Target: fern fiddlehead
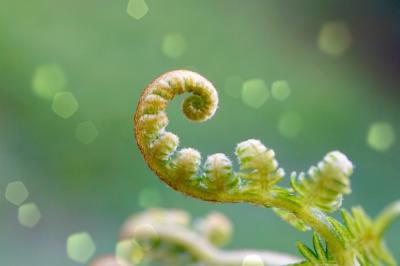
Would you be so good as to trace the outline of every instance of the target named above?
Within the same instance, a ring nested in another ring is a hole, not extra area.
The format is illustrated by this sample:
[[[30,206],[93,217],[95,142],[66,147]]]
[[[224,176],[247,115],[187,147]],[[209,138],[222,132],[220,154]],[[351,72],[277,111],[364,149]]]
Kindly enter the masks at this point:
[[[360,258],[365,241],[361,241],[354,247],[350,244],[357,240],[349,234],[340,234],[348,229],[340,231],[341,223],[326,214],[336,210],[341,206],[343,195],[350,193],[350,176],[353,170],[352,162],[342,153],[338,151],[329,152],[316,167],[311,167],[307,174],[302,173],[298,176],[293,174],[291,180],[291,188],[279,187],[278,183],[284,178],[285,173],[279,166],[273,150],[266,147],[259,140],[251,139],[240,143],[236,146],[235,153],[239,163],[238,172],[233,169],[232,162],[225,154],[219,153],[209,156],[201,166],[201,155],[196,149],[188,148],[178,150],[179,138],[173,133],[166,131],[168,120],[166,113],[167,104],[177,95],[187,92],[192,94],[182,103],[182,110],[188,119],[195,122],[202,122],[212,117],[218,107],[218,96],[213,84],[195,72],[179,70],[166,73],[151,83],[145,90],[140,98],[135,115],[135,136],[139,147],[148,165],[163,181],[176,190],[190,196],[208,201],[221,202],[246,202],[266,207],[273,207],[277,214],[300,230],[312,229],[326,242],[330,257],[337,265],[354,265],[355,261]],[[304,256],[306,250],[299,245],[300,250]]]
[[[175,189],[186,194],[209,201],[228,202],[246,201],[247,200],[229,196],[235,194],[239,180],[243,182],[241,187],[250,191],[260,189],[259,182],[266,188],[276,184],[283,176],[283,171],[279,169],[273,150],[266,148],[260,141],[251,139],[238,144],[235,152],[240,162],[240,172],[234,173],[231,160],[225,154],[219,153],[207,157],[203,167],[201,167],[201,155],[196,149],[188,148],[177,150],[179,143],[179,138],[173,133],[166,131],[168,120],[165,110],[169,101],[177,95],[187,92],[194,94],[183,100],[182,110],[188,119],[194,122],[203,122],[212,117],[218,107],[218,96],[216,90],[212,84],[200,75],[190,71],[179,70],[164,74],[149,85],[140,98],[135,115],[135,134],[138,145],[149,166],[162,180]],[[210,193],[211,189],[215,193]]]

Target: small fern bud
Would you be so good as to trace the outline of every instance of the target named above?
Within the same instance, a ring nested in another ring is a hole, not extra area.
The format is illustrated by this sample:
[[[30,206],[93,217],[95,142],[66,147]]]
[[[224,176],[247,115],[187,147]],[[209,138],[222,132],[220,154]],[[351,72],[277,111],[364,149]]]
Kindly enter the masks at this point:
[[[144,99],[144,101],[143,105],[141,105],[139,110],[138,111],[141,115],[148,114],[156,114],[166,109],[168,101],[162,97],[158,95],[150,95]]]
[[[349,178],[353,171],[353,166],[350,160],[342,153],[338,151],[334,151],[327,154],[321,162],[319,163],[317,168],[313,167],[309,170],[309,175],[315,180],[322,179],[324,191],[320,192],[325,192],[327,197],[330,195],[333,197],[342,194],[349,194],[351,191]]]
[[[193,94],[193,95],[185,99],[182,105],[182,110],[184,113],[190,120],[198,122],[202,122],[213,116],[217,108],[219,100],[217,93],[211,82],[201,77],[200,75],[196,74],[197,76],[190,77],[186,79],[185,86],[189,92]]]
[[[177,209],[170,209],[172,210],[165,211],[164,216],[165,216],[164,219],[166,224],[172,224],[182,226],[186,226],[188,227],[191,221],[191,217],[189,213],[183,210]]]
[[[211,212],[207,217],[203,219],[197,224],[197,228],[201,234],[205,236],[208,240],[216,246],[222,246],[229,242],[230,238],[231,239],[233,228],[231,221],[227,217],[221,213],[217,212]]]
[[[156,138],[160,131],[163,131],[168,124],[168,120],[167,116],[165,112],[161,112],[157,114],[148,114],[144,115],[138,120],[137,129],[140,133],[140,135],[138,135],[138,140],[139,140],[147,145],[142,146],[147,149],[148,147],[151,143]]]
[[[246,141],[245,141],[238,144],[236,150],[236,154],[239,160],[240,169],[245,171],[248,170],[257,170],[261,174],[266,175],[276,170],[279,165],[275,159],[275,154],[273,150],[266,148],[259,140],[251,139]]]
[[[252,139],[242,142],[237,145],[235,153],[238,158],[240,166],[240,176],[244,179],[250,182],[250,187],[262,189],[269,189],[273,185],[280,181],[283,177],[284,173],[282,169],[278,169],[278,163],[275,158],[275,154],[273,150],[266,148],[259,140]],[[251,185],[251,181],[259,181],[252,184]]]
[[[187,148],[180,150],[177,155],[173,162],[173,175],[174,175],[176,179],[181,180],[179,179],[189,180],[194,177],[199,170],[199,168],[201,161],[201,157],[200,153],[196,150],[191,148]]]
[[[204,182],[209,189],[220,191],[225,191],[237,183],[232,181],[234,181],[234,175],[232,167],[232,163],[226,155],[221,153],[217,153],[212,155],[208,157],[204,165],[204,170],[205,178]]]
[[[334,151],[329,153],[325,156],[323,161],[318,164],[318,167],[320,171],[321,175],[326,176],[326,180],[331,180],[332,182],[341,184],[342,187],[341,192],[348,195],[351,191],[349,178],[353,171],[353,165],[351,161],[342,153],[338,151]],[[334,183],[330,188],[334,189]]]
[[[163,134],[154,142],[152,148],[151,146],[152,158],[153,158],[162,162],[164,162],[168,160],[170,156],[176,149],[179,143],[179,138],[174,134],[170,132],[167,132]]]
[[[201,96],[197,95],[193,95],[188,97],[184,100],[184,101],[182,105],[182,110],[186,116],[186,117],[192,121],[198,122],[202,122],[203,121],[209,117],[212,116],[215,111],[215,107],[213,105],[207,104]],[[216,96],[210,95],[205,96],[208,97],[214,97]],[[216,101],[217,104],[217,98],[214,100],[210,100],[212,101]]]
[[[334,151],[327,154],[317,167],[313,166],[308,172],[309,178],[302,174],[297,178],[293,175],[291,181],[292,186],[300,195],[304,204],[310,206],[315,206],[326,212],[330,212],[335,210],[340,207],[343,194],[348,194],[351,192],[349,176],[352,174],[353,169],[353,165],[344,154],[338,151]]]

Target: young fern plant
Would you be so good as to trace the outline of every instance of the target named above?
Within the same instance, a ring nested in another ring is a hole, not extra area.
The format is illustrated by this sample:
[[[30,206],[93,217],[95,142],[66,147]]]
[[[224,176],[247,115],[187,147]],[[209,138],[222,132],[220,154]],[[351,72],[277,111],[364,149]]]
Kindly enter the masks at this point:
[[[208,156],[202,165],[201,154],[196,149],[190,148],[178,149],[179,137],[166,130],[169,121],[166,112],[167,105],[175,96],[187,92],[191,94],[183,101],[182,110],[186,117],[193,122],[203,122],[212,117],[218,107],[218,94],[212,83],[197,73],[184,70],[178,70],[164,74],[151,83],[141,95],[134,118],[136,141],[147,164],[164,182],[174,189],[189,196],[203,200],[222,203],[227,202],[233,203],[242,202],[273,208],[277,214],[290,224],[303,231],[311,229],[314,231],[313,248],[298,242],[298,249],[305,259],[302,265],[397,265],[393,257],[383,243],[383,234],[385,230],[400,213],[400,201],[394,203],[387,208],[375,219],[368,217],[361,207],[353,208],[351,212],[342,210],[343,223],[328,215],[340,208],[343,196],[351,192],[349,176],[354,172],[352,162],[342,153],[338,151],[329,152],[316,166],[312,166],[307,173],[292,174],[290,188],[279,186],[279,182],[284,178],[285,174],[278,164],[273,150],[266,147],[259,140],[251,139],[241,142],[236,146],[235,153],[239,163],[239,169],[234,171],[232,162],[226,154],[218,153]]]
[[[296,263],[301,259],[287,254],[269,251],[243,250],[223,250],[222,247],[230,241],[233,229],[230,220],[221,213],[213,212],[204,217],[192,219],[188,213],[182,210],[172,209],[148,209],[141,213],[133,215],[124,224],[121,229],[119,241],[114,255],[98,257],[88,265],[93,266],[141,266],[156,265],[185,266],[257,266],[264,265],[277,266]]]

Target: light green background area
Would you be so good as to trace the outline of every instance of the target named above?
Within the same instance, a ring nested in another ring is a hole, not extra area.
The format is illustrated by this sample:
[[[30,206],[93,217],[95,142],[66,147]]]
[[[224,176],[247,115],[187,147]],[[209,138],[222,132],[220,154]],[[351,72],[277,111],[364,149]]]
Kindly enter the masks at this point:
[[[374,216],[387,204],[400,197],[399,155],[400,149],[399,100],[391,94],[394,85],[363,63],[354,47],[339,57],[328,55],[318,49],[318,34],[321,24],[332,18],[321,1],[310,1],[301,6],[292,7],[287,1],[279,1],[147,0],[149,11],[142,19],[136,20],[126,13],[128,1],[2,0],[0,11],[0,180],[0,265],[61,266],[79,265],[67,258],[66,241],[69,235],[83,231],[90,233],[96,245],[96,255],[113,252],[119,228],[129,215],[142,209],[144,191],[158,191],[159,199],[150,202],[161,207],[186,209],[196,216],[215,210],[225,213],[235,223],[235,235],[229,248],[265,248],[296,253],[295,240],[311,243],[311,234],[298,232],[275,216],[271,210],[240,204],[217,205],[188,198],[169,189],[147,168],[134,142],[132,118],[141,91],[156,77],[166,71],[183,68],[194,70],[211,80],[219,91],[220,106],[214,118],[203,124],[191,124],[179,113],[180,97],[173,102],[168,111],[171,122],[168,129],[180,135],[182,146],[198,148],[204,156],[222,151],[232,158],[236,143],[251,138],[256,138],[275,151],[279,162],[286,172],[306,170],[321,159],[328,151],[337,149],[346,153],[356,166],[352,181],[353,194],[345,198],[345,207],[361,204]],[[65,90],[74,94],[80,108],[65,120],[53,112],[51,101],[37,95],[32,88],[33,75],[39,66],[49,64],[62,68],[66,81]],[[274,81],[285,80],[290,84],[290,96],[282,102],[270,96],[260,108],[253,108],[243,102],[241,97],[232,97],[225,88],[226,78],[239,75],[243,81],[262,78],[269,89]],[[4,198],[7,183],[18,180],[24,183],[29,191],[29,201],[38,204],[42,219],[32,230],[18,224],[18,209]],[[371,124],[380,121],[390,123],[398,139],[384,152],[373,151],[367,144],[367,134]],[[301,131],[290,139],[281,134],[278,127],[281,115],[294,112],[302,118]],[[165,37],[177,33],[184,37],[186,49],[177,56],[169,57],[162,51]],[[97,130],[96,138],[88,145],[76,138],[76,127],[84,121],[91,121]],[[387,232],[388,245],[400,261],[400,221]]]

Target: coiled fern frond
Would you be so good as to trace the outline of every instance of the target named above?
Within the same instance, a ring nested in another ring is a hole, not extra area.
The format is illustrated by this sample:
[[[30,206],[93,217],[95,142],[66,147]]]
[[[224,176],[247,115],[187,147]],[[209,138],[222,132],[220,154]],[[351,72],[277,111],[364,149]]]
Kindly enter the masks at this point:
[[[343,211],[344,225],[327,214],[341,208],[343,196],[351,192],[350,177],[353,171],[353,163],[340,151],[329,152],[317,166],[311,167],[307,174],[292,175],[290,189],[277,185],[284,177],[285,173],[276,160],[274,151],[263,144],[260,140],[250,139],[239,143],[236,147],[235,152],[240,168],[235,170],[231,161],[227,155],[219,153],[208,156],[203,164],[200,152],[192,148],[178,149],[179,139],[176,135],[166,130],[169,121],[166,112],[167,105],[175,96],[186,92],[192,94],[183,101],[182,110],[188,119],[194,122],[203,122],[212,117],[218,107],[218,94],[212,83],[196,73],[184,70],[178,70],[164,74],[151,83],[141,95],[135,115],[135,136],[139,147],[148,165],[163,181],[176,190],[190,196],[207,201],[220,202],[246,202],[266,207],[271,207],[286,221],[300,230],[312,229],[317,235],[314,236],[314,251],[302,244],[298,245],[300,251],[311,265],[321,265],[332,264],[344,266],[351,265],[379,265],[383,263],[394,266],[394,261],[384,247],[382,240],[384,230],[400,213],[399,203],[395,204],[373,223],[360,209],[354,209],[351,215]],[[319,243],[319,236],[326,244],[326,250]]]

